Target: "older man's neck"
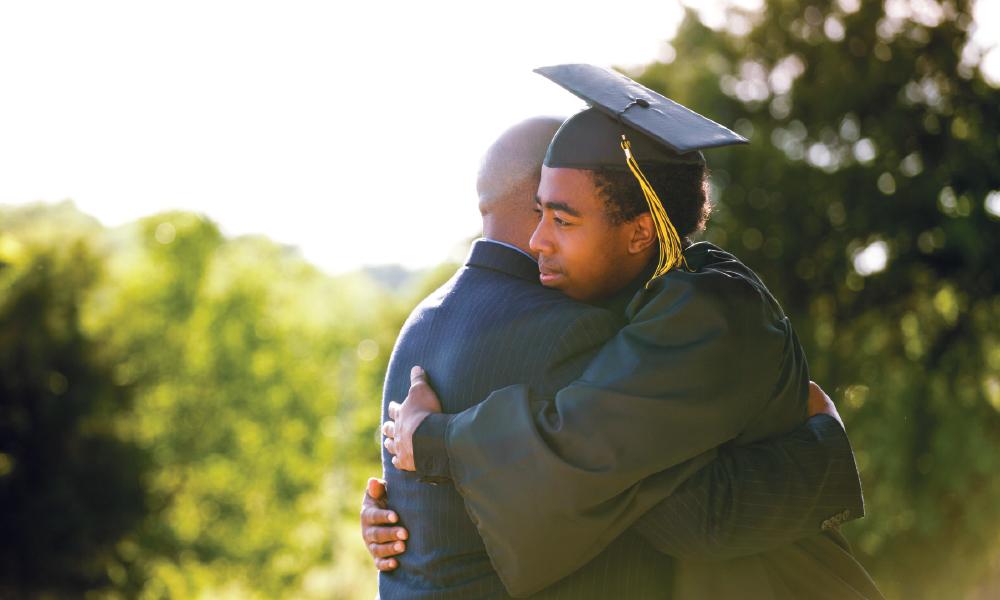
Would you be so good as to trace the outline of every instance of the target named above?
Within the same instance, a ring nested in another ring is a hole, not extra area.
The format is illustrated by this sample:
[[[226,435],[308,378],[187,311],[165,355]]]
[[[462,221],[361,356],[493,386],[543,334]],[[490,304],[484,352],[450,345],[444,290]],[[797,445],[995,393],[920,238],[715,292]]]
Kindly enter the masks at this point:
[[[535,225],[533,218],[523,219],[513,219],[509,217],[486,214],[483,218],[483,238],[505,243],[513,246],[532,256],[536,255],[529,249],[529,241]]]

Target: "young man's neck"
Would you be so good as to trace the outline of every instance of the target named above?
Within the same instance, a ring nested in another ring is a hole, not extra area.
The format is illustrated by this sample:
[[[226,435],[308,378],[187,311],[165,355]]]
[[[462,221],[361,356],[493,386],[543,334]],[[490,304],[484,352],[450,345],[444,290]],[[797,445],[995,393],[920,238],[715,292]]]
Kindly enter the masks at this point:
[[[654,255],[646,264],[644,268],[623,287],[619,291],[596,304],[600,306],[620,315],[624,315],[628,306],[637,293],[643,288],[652,276],[656,269],[658,262],[658,255]]]

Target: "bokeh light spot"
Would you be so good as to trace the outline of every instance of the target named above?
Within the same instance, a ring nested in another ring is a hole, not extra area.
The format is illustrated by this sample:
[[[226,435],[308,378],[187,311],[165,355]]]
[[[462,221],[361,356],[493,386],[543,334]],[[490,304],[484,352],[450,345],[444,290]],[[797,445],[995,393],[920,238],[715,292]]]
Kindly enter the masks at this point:
[[[379,346],[377,342],[371,339],[364,339],[357,345],[357,354],[359,359],[366,362],[374,360],[378,357],[379,351]]]
[[[896,185],[894,177],[889,172],[884,172],[879,177],[877,181],[877,186],[880,192],[886,195],[891,195],[895,193],[896,189]]]
[[[877,149],[875,144],[870,138],[863,138],[853,145],[853,153],[855,158],[859,163],[866,164],[870,163],[874,159],[877,154]]]
[[[865,403],[868,397],[869,390],[868,386],[862,385],[851,385],[846,390],[844,396],[845,403],[847,407],[853,410],[860,409]]]
[[[154,236],[158,243],[166,245],[172,243],[176,236],[176,230],[174,225],[168,222],[165,222],[158,225],[155,231]]]
[[[888,262],[888,245],[883,241],[879,240],[870,244],[855,254],[853,258],[853,265],[856,272],[860,275],[864,277],[883,271],[886,267]]]
[[[749,228],[744,231],[742,238],[743,244],[748,250],[756,250],[760,248],[763,242],[763,235],[757,228]]]
[[[995,190],[986,195],[984,202],[984,208],[988,214],[993,217],[1000,218],[1000,190]]]
[[[0,477],[4,477],[12,472],[14,467],[14,461],[12,457],[8,454],[0,452]]]

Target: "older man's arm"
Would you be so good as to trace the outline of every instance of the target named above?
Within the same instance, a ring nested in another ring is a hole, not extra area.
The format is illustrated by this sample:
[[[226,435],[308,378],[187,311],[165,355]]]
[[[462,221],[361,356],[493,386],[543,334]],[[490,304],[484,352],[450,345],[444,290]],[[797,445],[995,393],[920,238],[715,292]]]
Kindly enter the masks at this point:
[[[808,420],[790,433],[746,446],[724,445],[714,460],[684,483],[672,494],[642,516],[633,526],[633,530],[644,536],[660,551],[679,558],[717,560],[758,553],[795,541],[865,515],[860,479],[851,446],[835,405],[817,384],[810,382]]]
[[[849,441],[840,422],[832,416],[822,414],[813,417],[794,431],[774,439],[741,447],[730,446],[720,449],[717,458],[681,485],[675,492],[648,511],[633,524],[632,530],[643,536],[659,551],[678,558],[705,560],[720,560],[763,552],[799,540],[865,514],[859,478]]]
[[[398,515],[387,507],[385,481],[371,477],[368,481],[360,512],[362,538],[372,557],[376,568],[380,571],[391,571],[398,567],[398,562],[395,557],[405,552],[406,542],[409,536],[407,530],[398,524]]]

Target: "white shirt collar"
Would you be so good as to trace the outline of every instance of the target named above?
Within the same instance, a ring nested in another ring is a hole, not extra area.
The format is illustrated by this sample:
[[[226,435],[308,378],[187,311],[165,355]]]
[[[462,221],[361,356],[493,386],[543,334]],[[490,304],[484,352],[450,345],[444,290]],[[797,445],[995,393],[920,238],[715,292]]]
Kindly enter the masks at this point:
[[[501,245],[514,250],[526,256],[534,262],[537,262],[536,259],[527,252],[520,248],[512,244],[502,241],[485,238],[479,238],[481,240],[492,243]]]

